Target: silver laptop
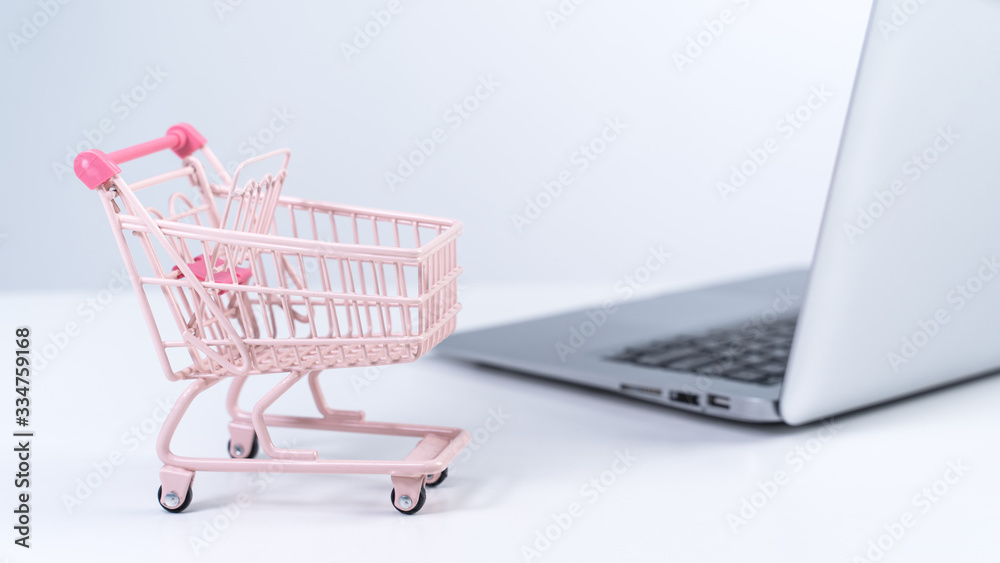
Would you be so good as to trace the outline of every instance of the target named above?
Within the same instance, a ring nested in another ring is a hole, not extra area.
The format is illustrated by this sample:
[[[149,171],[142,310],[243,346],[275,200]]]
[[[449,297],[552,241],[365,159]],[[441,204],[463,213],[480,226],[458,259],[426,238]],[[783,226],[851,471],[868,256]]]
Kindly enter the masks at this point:
[[[752,422],[783,422],[795,426],[1000,370],[1000,28],[1000,0],[876,0],[874,5],[811,270],[783,273],[625,304],[607,311],[601,307],[504,326],[456,334],[440,345],[441,353],[471,361],[590,386],[707,415]]]

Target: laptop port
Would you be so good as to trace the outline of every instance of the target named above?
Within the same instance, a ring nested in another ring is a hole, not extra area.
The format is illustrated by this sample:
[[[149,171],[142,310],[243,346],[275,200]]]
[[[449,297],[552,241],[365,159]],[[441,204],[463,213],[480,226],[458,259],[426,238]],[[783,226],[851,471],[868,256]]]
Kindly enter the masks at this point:
[[[659,388],[637,385],[626,384],[622,383],[620,387],[622,391],[657,396],[661,396],[663,391]]]
[[[694,406],[698,406],[701,403],[698,394],[675,391],[671,391],[669,396],[670,400],[676,402]]]
[[[714,395],[710,394],[708,397],[708,403],[710,406],[727,410],[730,409],[730,398],[722,396]]]

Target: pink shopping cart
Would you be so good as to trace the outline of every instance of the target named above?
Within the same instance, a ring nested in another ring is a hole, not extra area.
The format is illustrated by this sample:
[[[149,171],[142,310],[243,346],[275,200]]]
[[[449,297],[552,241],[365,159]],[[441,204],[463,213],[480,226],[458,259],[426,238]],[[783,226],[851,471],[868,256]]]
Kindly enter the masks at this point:
[[[167,379],[190,381],[165,421],[156,445],[162,463],[158,501],[169,512],[182,512],[192,501],[191,484],[197,471],[389,474],[394,508],[413,515],[425,504],[425,486],[441,484],[452,461],[470,439],[462,429],[367,421],[362,411],[334,410],[327,405],[317,378],[324,369],[396,364],[416,360],[454,331],[458,310],[456,240],[462,229],[459,221],[291,198],[281,194],[290,154],[288,150],[274,151],[243,162],[231,177],[192,126],[181,124],[168,129],[167,136],[115,152],[85,151],[75,161],[76,176],[100,195]],[[276,448],[269,435],[270,427],[289,427],[421,438],[413,450],[402,460],[321,460],[315,450]],[[227,397],[231,459],[181,457],[170,448],[175,430],[194,398],[226,377],[232,381]],[[133,183],[123,180],[118,165],[168,148],[182,159],[182,168]],[[319,417],[266,414],[267,408],[303,377],[307,379]],[[284,373],[288,374],[247,412],[239,407],[239,397],[247,375]],[[152,186],[183,183],[183,189],[163,194],[161,208],[141,204],[136,194]],[[221,180],[211,183],[202,162],[193,156],[198,150]],[[240,176],[263,166],[268,172],[241,183]],[[271,459],[254,459],[259,446]]]

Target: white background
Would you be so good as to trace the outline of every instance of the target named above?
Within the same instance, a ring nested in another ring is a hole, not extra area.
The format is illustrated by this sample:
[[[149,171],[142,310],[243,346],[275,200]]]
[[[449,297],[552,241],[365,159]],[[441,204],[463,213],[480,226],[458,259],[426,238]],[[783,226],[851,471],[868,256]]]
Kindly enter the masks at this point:
[[[397,15],[361,51],[347,59],[343,50],[388,2],[244,2],[229,11],[207,1],[69,3],[28,38],[23,18],[46,21],[37,2],[4,2],[0,14],[7,45],[0,52],[6,83],[0,94],[6,117],[0,163],[4,183],[0,219],[1,288],[102,288],[121,264],[96,198],[66,168],[67,159],[105,118],[114,128],[96,143],[105,152],[158,137],[176,121],[194,124],[225,163],[253,155],[248,138],[264,139],[263,150],[289,146],[294,152],[286,194],[458,218],[466,224],[461,250],[466,284],[490,281],[611,281],[640,265],[651,245],[663,245],[674,257],[658,283],[684,285],[803,264],[810,260],[871,1],[728,0],[669,2],[629,0],[586,2],[554,27],[546,12],[558,10],[559,1],[403,2]],[[738,193],[725,202],[715,186],[771,136],[782,146]],[[448,139],[393,192],[384,176],[436,128],[443,128]],[[566,168],[576,179],[538,218],[519,232],[510,219]],[[775,131],[778,121],[808,100],[811,88],[825,85],[834,95],[790,140]],[[574,152],[600,134],[606,120],[616,118],[628,125],[626,131],[583,173],[571,162]],[[673,58],[726,9],[734,19],[681,71]],[[500,84],[456,130],[444,112],[474,93],[481,76]],[[126,180],[173,169],[178,160],[169,153],[125,166]],[[275,111],[294,115],[275,132],[268,131]],[[150,67],[166,74],[158,81],[144,81]]]
[[[96,310],[87,300],[106,295],[123,266],[94,195],[70,174],[52,170],[105,118],[115,126],[97,145],[106,151],[158,137],[174,122],[191,122],[226,163],[250,156],[248,137],[267,140],[263,149],[293,148],[287,194],[459,218],[467,225],[461,241],[463,329],[597,302],[662,244],[673,256],[643,293],[809,263],[871,1],[807,2],[784,0],[656,2],[590,0],[553,28],[546,15],[559,1],[404,2],[402,10],[349,62],[342,50],[387,2],[313,3],[248,0],[225,13],[209,2],[70,2],[15,50],[10,40],[40,8],[37,2],[6,2],[0,8],[5,115],[0,243],[0,357],[7,359],[13,325],[32,325],[36,355],[73,321],[83,326],[35,376],[34,551],[11,549],[7,519],[0,554],[10,561],[150,561],[294,559],[328,561],[526,561],[522,550],[581,494],[581,485],[609,470],[617,451],[640,458],[538,561],[852,561],[908,510],[918,523],[889,549],[884,561],[996,561],[996,546],[985,541],[996,528],[997,456],[991,448],[999,383],[995,378],[838,419],[839,433],[797,471],[787,454],[813,444],[821,427],[757,427],[710,420],[595,392],[431,359],[385,370],[369,387],[356,388],[361,369],[328,374],[322,381],[336,407],[365,409],[371,418],[460,426],[479,436],[491,409],[511,414],[500,430],[477,442],[417,517],[399,516],[388,503],[388,478],[287,475],[260,491],[245,475],[199,473],[192,505],[184,515],[165,514],[154,502],[159,465],[150,436],[133,452],[120,436],[156,415],[157,401],[176,398],[182,386],[162,379],[129,289]],[[176,438],[181,453],[221,455],[226,438],[221,385],[197,404]],[[409,443],[276,432],[278,442],[318,448],[323,455],[391,457],[404,453]],[[772,136],[781,147],[738,193],[724,201],[715,185]],[[568,167],[577,179],[537,220],[519,233],[510,218]],[[397,190],[390,189],[384,175],[439,126],[448,138]],[[793,472],[789,483],[735,533],[726,519],[779,469]],[[628,128],[586,171],[578,172],[570,158],[616,117]],[[736,19],[681,71],[673,56],[727,8]],[[818,86],[834,94],[790,140],[776,131],[779,120],[805,102]],[[493,77],[497,90],[456,130],[444,112],[473,93],[481,77]],[[912,500],[942,477],[956,459],[971,467],[926,514]],[[117,450],[125,459],[79,506],[68,511],[65,500]],[[166,153],[124,168],[127,179],[166,171],[177,159]],[[276,408],[303,413],[310,403],[298,388]],[[223,508],[247,491],[253,502],[227,523]],[[206,526],[227,527],[197,554],[190,538],[206,538]],[[167,74],[154,90],[141,89],[149,67]],[[143,98],[124,115],[120,96],[137,92]],[[275,112],[292,116],[279,132],[268,130]],[[258,394],[274,378],[252,382]]]
[[[369,419],[460,426],[470,431],[474,442],[453,462],[447,482],[428,491],[425,507],[415,516],[402,516],[389,505],[390,480],[384,476],[197,473],[191,506],[182,514],[168,514],[156,505],[159,463],[154,450],[159,403],[176,399],[183,385],[162,378],[131,294],[120,294],[34,378],[32,552],[12,548],[6,515],[1,517],[0,552],[12,563],[84,561],[145,562],[210,561],[434,562],[650,562],[855,563],[907,512],[915,521],[898,539],[884,539],[883,563],[991,562],[1000,558],[997,541],[1000,454],[994,446],[1000,378],[990,378],[835,419],[833,436],[819,424],[800,427],[747,425],[706,418],[601,392],[427,357],[415,363],[376,370],[330,370],[320,379],[332,406],[365,410]],[[585,303],[592,288],[538,283],[531,292],[503,286],[470,288],[464,296],[463,324],[473,326]],[[227,434],[223,383],[198,398],[176,435],[174,450],[181,455],[224,456]],[[316,449],[325,457],[400,458],[415,442],[411,440],[275,429],[278,445]],[[59,315],[92,295],[60,292],[0,297],[0,307],[18,319],[32,318],[36,352],[67,319]],[[275,413],[312,414],[307,387],[300,385],[274,405]],[[551,531],[552,515],[567,512],[573,502],[584,509],[565,532]],[[263,375],[250,380],[243,404],[246,409],[277,377]],[[536,557],[525,557],[524,548],[534,548],[540,532],[557,538]],[[638,458],[619,475],[611,475],[618,452]],[[751,499],[758,505],[743,524],[729,523]],[[951,462],[969,469],[941,485]],[[15,489],[4,485],[0,506],[6,514]],[[587,484],[603,477],[606,487],[596,498]],[[783,486],[768,485],[778,470],[789,475]],[[3,337],[0,354],[8,359],[11,339]],[[0,409],[2,427],[9,428],[7,407]],[[494,412],[503,416],[503,424],[487,423]],[[3,335],[12,334],[14,323],[3,323]],[[935,500],[920,500],[928,488]]]

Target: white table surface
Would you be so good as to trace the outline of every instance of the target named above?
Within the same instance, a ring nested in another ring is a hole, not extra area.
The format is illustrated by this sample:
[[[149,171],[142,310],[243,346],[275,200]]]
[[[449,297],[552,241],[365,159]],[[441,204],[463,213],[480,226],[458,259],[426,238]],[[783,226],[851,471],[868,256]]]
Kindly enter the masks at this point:
[[[428,491],[428,502],[417,516],[403,516],[390,507],[387,476],[277,475],[269,482],[259,475],[198,473],[192,504],[184,514],[166,514],[154,500],[160,464],[154,452],[155,436],[124,440],[130,429],[154,428],[158,401],[172,401],[184,387],[161,376],[131,292],[122,293],[93,317],[84,314],[91,293],[1,294],[3,358],[10,360],[14,325],[31,325],[36,350],[70,321],[84,328],[33,380],[32,526],[31,551],[12,546],[13,481],[6,476],[4,553],[8,561],[259,561],[272,559],[315,561],[735,561],[854,562],[897,521],[910,522],[880,560],[908,562],[998,561],[1000,462],[995,434],[1000,422],[1000,379],[988,378],[880,408],[836,418],[836,434],[828,439],[820,424],[799,428],[759,427],[713,420],[577,387],[430,358],[383,370],[367,388],[354,388],[362,369],[327,372],[322,383],[334,407],[365,409],[371,419],[461,426],[473,432],[475,448],[454,463],[447,483]],[[476,286],[463,291],[462,329],[600,300],[601,288],[542,286]],[[174,443],[178,453],[224,455],[227,435],[221,384],[194,404]],[[411,440],[276,430],[277,443],[318,449],[325,456],[390,458],[407,452]],[[729,516],[780,470],[788,476],[761,508],[734,531]],[[65,500],[116,451],[123,461],[71,512]],[[274,410],[312,412],[304,385],[279,401]],[[577,503],[569,528],[556,534],[552,515],[566,513]],[[250,497],[238,514],[223,509],[243,493]],[[277,378],[266,376],[247,386],[257,394]],[[9,382],[3,392],[12,418],[13,390]],[[485,424],[493,411],[505,416],[503,425]],[[9,448],[2,467],[11,475],[15,463]],[[613,463],[619,454],[635,457],[630,467]],[[962,476],[947,472],[950,463],[968,467]],[[556,540],[534,545],[546,529]],[[584,489],[594,478],[611,485]],[[210,541],[196,549],[192,537]],[[920,500],[926,488],[935,501]],[[524,548],[546,548],[532,556]]]

